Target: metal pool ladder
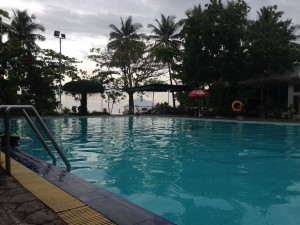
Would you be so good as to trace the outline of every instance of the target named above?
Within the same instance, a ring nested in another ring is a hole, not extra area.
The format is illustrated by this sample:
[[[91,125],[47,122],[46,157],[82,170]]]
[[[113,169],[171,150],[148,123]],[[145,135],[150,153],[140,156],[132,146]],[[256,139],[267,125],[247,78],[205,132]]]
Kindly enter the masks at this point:
[[[26,110],[29,110],[33,112],[35,117],[39,123],[39,124],[51,142],[55,149],[62,159],[66,166],[66,168],[68,172],[71,170],[71,166],[69,162],[54,139],[47,127],[36,110],[32,105],[0,105],[0,114],[3,110],[4,123],[5,131],[4,135],[5,141],[5,159],[6,171],[9,175],[11,173],[10,154],[10,148],[11,146],[10,141],[11,137],[10,130],[11,123],[10,116],[10,112],[13,110],[17,110],[21,111],[23,115],[29,124],[32,129],[35,133],[52,159],[53,165],[56,165],[57,160],[47,144],[39,131],[32,121],[32,120],[29,116]]]

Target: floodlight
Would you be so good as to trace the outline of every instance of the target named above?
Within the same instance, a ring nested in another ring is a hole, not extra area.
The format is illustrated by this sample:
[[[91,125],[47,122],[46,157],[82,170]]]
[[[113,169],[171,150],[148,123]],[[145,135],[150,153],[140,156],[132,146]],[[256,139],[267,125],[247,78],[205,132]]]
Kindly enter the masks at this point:
[[[60,31],[54,31],[54,35],[55,37],[59,37],[60,35]]]

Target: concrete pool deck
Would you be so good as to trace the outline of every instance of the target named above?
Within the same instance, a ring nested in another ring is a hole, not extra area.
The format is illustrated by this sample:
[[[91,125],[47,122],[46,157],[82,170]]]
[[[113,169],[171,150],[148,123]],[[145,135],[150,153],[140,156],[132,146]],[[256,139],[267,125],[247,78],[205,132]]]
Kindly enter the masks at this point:
[[[172,225],[173,223],[158,216],[138,206],[73,175],[56,167],[22,152],[12,150],[11,169],[12,176],[5,175],[2,170],[0,185],[0,225],[15,224],[86,224],[113,225],[117,224],[124,225]],[[5,167],[5,154],[1,152],[1,168]],[[9,198],[13,202],[17,202],[17,205],[10,206]],[[21,222],[26,219],[34,218],[36,220],[31,222],[26,221]],[[14,192],[22,194],[19,196],[14,196]],[[23,210],[20,215],[19,209]],[[40,207],[36,210],[32,210],[38,207]],[[27,204],[31,203],[32,207]],[[2,220],[2,215],[5,220]]]

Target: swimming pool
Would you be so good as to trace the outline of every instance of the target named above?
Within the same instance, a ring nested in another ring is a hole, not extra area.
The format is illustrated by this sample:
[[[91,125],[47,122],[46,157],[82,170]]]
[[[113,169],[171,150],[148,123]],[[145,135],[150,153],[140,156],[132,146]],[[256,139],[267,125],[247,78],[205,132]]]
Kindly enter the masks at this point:
[[[293,225],[300,224],[300,125],[286,125],[228,122],[172,118],[144,117],[99,117],[97,118],[69,118],[45,119],[45,122],[55,138],[63,149],[72,166],[72,173],[112,192],[180,225],[217,224],[252,224],[286,224]],[[21,147],[37,157],[51,162],[37,141],[30,141],[35,138],[25,120],[13,120],[12,124],[15,131],[22,136]]]

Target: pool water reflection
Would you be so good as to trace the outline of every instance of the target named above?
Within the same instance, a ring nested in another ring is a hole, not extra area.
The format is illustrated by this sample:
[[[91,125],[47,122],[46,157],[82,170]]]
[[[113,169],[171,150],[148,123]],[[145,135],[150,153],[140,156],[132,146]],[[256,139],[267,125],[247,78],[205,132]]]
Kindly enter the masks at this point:
[[[227,122],[173,118],[133,117],[99,117],[97,118],[69,118],[45,119],[46,124],[72,164],[72,173],[106,189],[180,225],[205,224],[252,224],[300,224],[300,125],[286,125]],[[12,122],[14,131],[23,137],[21,144],[28,152],[44,160],[51,162],[38,141],[28,141],[35,138],[25,120],[16,120]]]

